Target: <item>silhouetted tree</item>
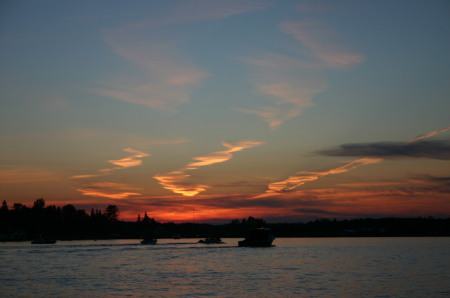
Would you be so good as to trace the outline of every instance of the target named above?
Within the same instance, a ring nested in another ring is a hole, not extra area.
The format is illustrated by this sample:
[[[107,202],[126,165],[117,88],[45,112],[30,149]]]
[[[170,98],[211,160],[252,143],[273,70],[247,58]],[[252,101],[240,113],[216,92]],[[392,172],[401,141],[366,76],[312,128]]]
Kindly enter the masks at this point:
[[[38,198],[34,203],[34,204],[32,208],[36,210],[40,210],[44,209],[45,205],[45,200],[42,198]]]
[[[68,220],[70,220],[74,218],[76,214],[77,210],[76,209],[73,205],[69,204],[62,207],[62,213],[63,219]]]
[[[144,218],[142,219],[142,223],[146,224],[150,224],[150,223],[154,222],[154,219],[149,218],[146,212],[144,214]]]
[[[105,210],[105,216],[107,220],[112,221],[117,221],[119,213],[119,210],[117,206],[115,205],[108,205]]]
[[[9,210],[7,204],[8,203],[4,200],[2,204],[1,211],[4,212],[8,212]]]
[[[23,205],[20,203],[14,203],[13,205],[13,209],[17,212],[19,212],[22,208]]]

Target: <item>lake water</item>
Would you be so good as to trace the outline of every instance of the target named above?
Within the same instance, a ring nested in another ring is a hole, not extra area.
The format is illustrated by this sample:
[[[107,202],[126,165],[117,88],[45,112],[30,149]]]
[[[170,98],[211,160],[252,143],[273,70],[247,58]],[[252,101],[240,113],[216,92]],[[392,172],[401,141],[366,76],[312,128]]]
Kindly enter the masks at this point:
[[[141,245],[138,240],[74,241],[60,241],[52,245],[32,245],[28,243],[0,243],[0,297],[7,297],[450,297],[450,237],[436,238],[281,238],[274,241],[275,246],[267,248],[253,248],[237,247],[237,239],[222,239],[227,243],[218,245],[197,244],[198,239],[159,239],[157,245]]]

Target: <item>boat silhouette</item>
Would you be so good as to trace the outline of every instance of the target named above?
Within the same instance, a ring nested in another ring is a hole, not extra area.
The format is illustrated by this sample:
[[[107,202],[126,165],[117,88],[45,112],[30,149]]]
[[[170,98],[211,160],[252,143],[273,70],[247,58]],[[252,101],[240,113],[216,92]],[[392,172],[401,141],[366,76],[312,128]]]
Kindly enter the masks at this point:
[[[271,234],[271,230],[267,228],[257,228],[249,230],[244,240],[238,241],[238,245],[241,247],[268,247],[272,246],[272,243],[275,238],[275,236]]]

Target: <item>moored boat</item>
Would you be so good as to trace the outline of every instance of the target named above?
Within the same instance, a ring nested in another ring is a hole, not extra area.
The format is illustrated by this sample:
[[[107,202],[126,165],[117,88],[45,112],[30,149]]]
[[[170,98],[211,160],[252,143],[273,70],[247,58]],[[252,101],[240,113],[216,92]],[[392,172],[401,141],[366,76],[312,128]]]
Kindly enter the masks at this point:
[[[56,240],[52,239],[39,238],[37,239],[33,239],[31,242],[31,244],[55,244],[56,242]]]
[[[141,244],[155,244],[157,243],[157,239],[143,239],[141,242]]]
[[[253,229],[249,230],[244,240],[238,241],[238,245],[241,247],[268,247],[272,246],[272,243],[275,238],[275,236],[271,234],[271,230],[267,228],[255,228],[257,229]]]
[[[224,243],[221,239],[220,237],[207,237],[207,238],[199,240],[198,243],[209,244],[222,244]]]

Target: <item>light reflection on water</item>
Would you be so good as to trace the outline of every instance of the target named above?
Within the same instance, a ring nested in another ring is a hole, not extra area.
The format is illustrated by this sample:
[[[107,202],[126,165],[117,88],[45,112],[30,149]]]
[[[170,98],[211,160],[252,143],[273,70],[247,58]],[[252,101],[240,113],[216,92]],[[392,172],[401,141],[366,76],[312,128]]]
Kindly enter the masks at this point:
[[[138,240],[74,241],[60,241],[53,245],[32,245],[28,243],[0,243],[0,292],[2,297],[164,297],[172,296],[243,297],[432,297],[448,297],[450,293],[450,264],[448,254],[450,250],[450,238],[283,238],[274,240],[275,248],[237,248],[237,239],[224,239],[225,244],[215,245],[196,244],[198,239],[159,239],[157,245],[141,245]]]

